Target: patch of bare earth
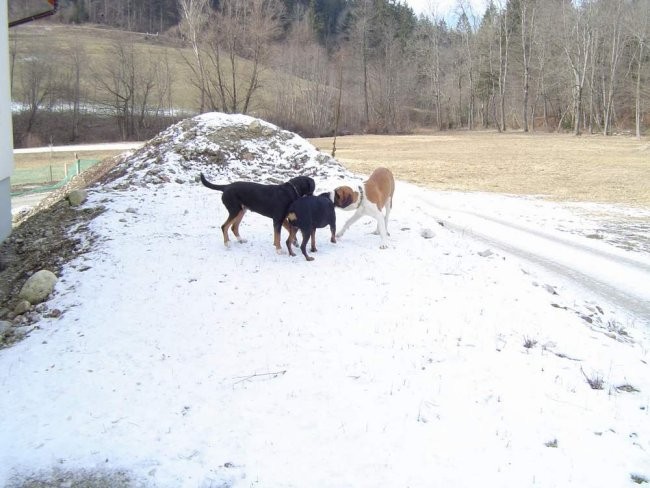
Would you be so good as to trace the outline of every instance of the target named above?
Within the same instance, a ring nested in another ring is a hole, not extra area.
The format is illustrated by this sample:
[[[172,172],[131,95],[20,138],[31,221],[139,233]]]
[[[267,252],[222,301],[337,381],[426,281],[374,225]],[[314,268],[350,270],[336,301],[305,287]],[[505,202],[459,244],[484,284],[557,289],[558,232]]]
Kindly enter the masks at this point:
[[[116,165],[120,158],[111,158],[76,177],[66,186],[51,194],[30,211],[18,217],[11,235],[0,246],[0,320],[19,321],[12,330],[13,334],[4,337],[4,341],[0,341],[0,347],[7,346],[23,337],[17,332],[38,321],[40,315],[55,314],[60,312],[47,309],[47,304],[40,304],[32,311],[18,317],[14,317],[13,311],[21,287],[30,276],[41,269],[47,269],[59,276],[63,265],[93,247],[93,237],[88,228],[89,222],[102,212],[103,208],[80,209],[71,206],[65,196],[73,190],[87,187],[97,181]]]

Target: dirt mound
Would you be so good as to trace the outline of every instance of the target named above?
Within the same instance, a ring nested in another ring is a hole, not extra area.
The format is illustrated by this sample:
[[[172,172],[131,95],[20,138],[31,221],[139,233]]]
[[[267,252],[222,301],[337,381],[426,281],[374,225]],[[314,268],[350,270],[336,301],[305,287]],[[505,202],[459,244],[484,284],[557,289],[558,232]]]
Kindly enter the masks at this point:
[[[126,161],[116,166],[102,181],[108,188],[123,189],[134,186],[165,184],[170,183],[183,184],[196,182],[200,172],[220,181],[248,180],[264,183],[279,183],[299,175],[317,177],[338,173],[342,178],[350,175],[336,160],[314,148],[309,142],[294,133],[283,130],[267,122],[244,115],[227,115],[219,113],[208,113],[175,124],[152,139]]]

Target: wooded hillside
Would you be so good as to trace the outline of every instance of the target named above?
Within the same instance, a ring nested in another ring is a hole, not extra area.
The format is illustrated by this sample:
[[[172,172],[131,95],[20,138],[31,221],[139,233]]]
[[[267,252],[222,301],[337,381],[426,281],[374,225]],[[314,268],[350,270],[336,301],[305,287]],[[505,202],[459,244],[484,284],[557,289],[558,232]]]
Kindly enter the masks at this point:
[[[405,133],[417,128],[531,130],[645,134],[650,114],[650,0],[493,0],[485,12],[473,12],[467,1],[459,0],[453,15],[442,18],[434,12],[418,17],[404,4],[388,0],[67,0],[52,20],[10,30],[10,51],[16,147],[56,140],[57,144],[88,139],[147,139],[174,120],[195,113],[215,110],[256,115],[309,137],[343,133]]]

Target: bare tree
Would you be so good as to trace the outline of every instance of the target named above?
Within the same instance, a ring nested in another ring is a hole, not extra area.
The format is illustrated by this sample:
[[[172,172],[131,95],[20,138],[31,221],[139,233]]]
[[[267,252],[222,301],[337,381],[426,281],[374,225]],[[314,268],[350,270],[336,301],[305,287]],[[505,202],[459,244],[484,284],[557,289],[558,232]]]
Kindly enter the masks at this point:
[[[435,12],[431,12],[430,16],[428,21],[421,24],[420,31],[418,35],[419,41],[417,48],[417,57],[421,72],[420,76],[427,82],[425,86],[427,95],[435,111],[435,116],[436,126],[438,130],[442,130],[441,104],[442,103],[441,88],[442,73],[441,66],[441,24]]]
[[[609,19],[609,48],[610,52],[608,59],[607,70],[605,74],[606,79],[603,85],[604,101],[603,134],[607,135],[611,134],[613,103],[618,75],[618,68],[623,51],[624,45],[624,35],[622,21],[623,0],[611,0],[607,4],[605,18]]]
[[[468,96],[467,119],[468,129],[472,130],[474,127],[475,101],[474,70],[475,72],[474,59],[474,53],[475,49],[474,42],[474,33],[475,29],[474,22],[474,16],[470,4],[463,0],[458,0],[458,9],[460,13],[459,26],[459,31],[461,36],[465,61],[464,65],[467,72],[468,88]]]
[[[67,51],[63,53],[64,58],[61,64],[62,73],[58,78],[59,89],[61,102],[70,106],[71,115],[70,128],[70,141],[76,141],[79,136],[79,128],[82,96],[82,81],[88,69],[88,61],[84,46],[81,44],[73,44]]]
[[[370,49],[372,30],[373,4],[372,0],[360,0],[355,6],[352,12],[353,24],[353,29],[351,33],[351,43],[358,63],[360,63],[362,77],[361,81],[363,98],[363,105],[365,125],[366,130],[370,124],[370,102],[369,79]]]
[[[499,30],[499,83],[498,81],[500,100],[500,119],[501,131],[506,131],[506,114],[505,110],[506,90],[506,84],[508,76],[509,58],[510,28],[508,20],[508,12],[507,8],[504,8],[500,17]]]
[[[522,105],[523,127],[523,132],[528,132],[528,110],[529,94],[530,72],[531,51],[533,47],[533,41],[535,30],[536,0],[520,0],[521,34],[522,39],[523,83],[523,100]],[[534,124],[534,120],[531,122]]]
[[[14,79],[16,63],[16,59],[18,54],[18,44],[17,37],[13,37],[10,41],[9,49],[10,61],[10,86],[13,90],[14,83]]]
[[[53,91],[53,83],[55,76],[55,68],[50,59],[48,59],[45,53],[36,54],[27,60],[23,66],[21,78],[21,86],[23,97],[23,102],[28,114],[26,126],[24,131],[27,135],[30,134],[36,122],[38,113],[46,99],[52,95]]]
[[[141,130],[146,127],[150,106],[150,100],[155,98],[156,83],[165,66],[157,56],[150,52],[138,53],[133,43],[118,42],[113,45],[111,57],[114,61],[111,65],[104,66],[102,70],[95,72],[95,79],[100,91],[105,95],[104,104],[109,107],[115,116],[123,139],[139,138]]]
[[[641,92],[644,61],[646,61],[646,50],[650,37],[650,0],[639,0],[635,2],[637,9],[629,11],[628,28],[630,35],[633,40],[633,59],[636,63],[635,82],[634,92],[635,94],[635,133],[637,138],[641,138],[641,121],[642,115]]]
[[[190,68],[193,76],[192,81],[199,91],[199,110],[202,114],[206,109],[208,97],[208,78],[205,61],[200,40],[203,33],[207,25],[210,11],[209,4],[209,0],[178,0],[178,7],[181,14],[181,22],[179,26],[182,34],[189,42],[192,50],[193,60],[186,59],[186,62]]]
[[[133,133],[133,101],[135,86],[135,62],[133,50],[133,45],[128,46],[121,42],[116,42],[112,47],[112,57],[114,61],[111,65],[105,66],[103,70],[95,73],[95,79],[99,89],[107,95],[105,105],[111,108],[115,116],[123,140],[127,140]]]
[[[281,17],[284,10],[280,0],[224,0],[219,11],[215,15],[215,24],[219,27],[214,31],[210,41],[209,59],[214,70],[210,80],[210,94],[213,105],[219,100],[219,104],[224,111],[231,113],[247,113],[251,105],[252,97],[261,86],[261,75],[269,60],[271,45],[281,31]]]
[[[580,135],[583,110],[583,92],[590,52],[592,32],[591,5],[589,0],[575,8],[571,0],[565,0],[562,8],[564,30],[563,49],[570,67],[573,79],[572,98],[574,135]]]

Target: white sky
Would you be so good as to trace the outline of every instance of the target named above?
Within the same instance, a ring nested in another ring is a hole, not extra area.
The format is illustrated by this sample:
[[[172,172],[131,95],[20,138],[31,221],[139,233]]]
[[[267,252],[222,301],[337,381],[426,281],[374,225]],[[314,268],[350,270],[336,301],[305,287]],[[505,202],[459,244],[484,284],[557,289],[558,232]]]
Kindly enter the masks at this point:
[[[458,1],[456,0],[404,0],[414,11],[416,15],[422,14],[427,14],[433,11],[439,15],[447,17],[454,14]],[[479,15],[483,13],[487,4],[487,0],[469,0],[475,14]]]

